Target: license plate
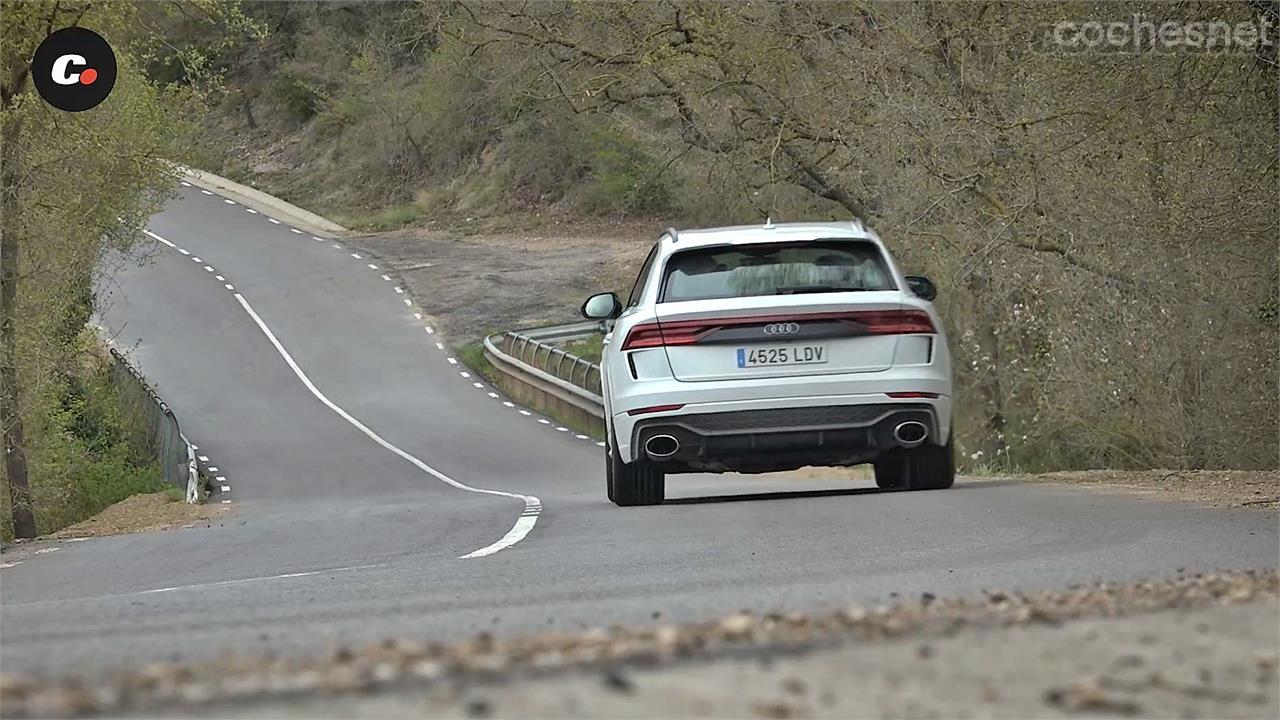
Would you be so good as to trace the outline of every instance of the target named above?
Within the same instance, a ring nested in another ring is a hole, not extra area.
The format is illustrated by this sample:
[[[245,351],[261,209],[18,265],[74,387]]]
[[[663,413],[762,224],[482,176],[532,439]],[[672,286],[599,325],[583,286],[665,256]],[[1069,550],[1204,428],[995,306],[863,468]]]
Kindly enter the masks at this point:
[[[824,364],[828,362],[824,347],[820,345],[794,345],[786,346],[747,348],[737,348],[737,366],[741,368],[767,366],[784,366],[791,365]]]

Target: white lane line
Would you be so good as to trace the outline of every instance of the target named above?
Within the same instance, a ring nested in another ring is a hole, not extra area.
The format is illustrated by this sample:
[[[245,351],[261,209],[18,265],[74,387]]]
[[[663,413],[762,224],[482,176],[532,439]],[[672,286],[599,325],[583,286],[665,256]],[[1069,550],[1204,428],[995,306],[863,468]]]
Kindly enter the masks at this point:
[[[332,246],[334,249],[341,250],[342,246],[340,244],[334,243]]]
[[[479,389],[483,389],[484,387],[483,383],[476,382],[472,384],[474,385],[473,386]]]
[[[236,205],[236,202],[232,200],[228,199],[223,199],[224,203],[232,205]]]
[[[412,302],[410,299],[406,298],[403,301],[406,306],[410,307],[412,306]]]
[[[497,399],[500,397],[497,393],[493,392],[488,392],[490,393],[487,393],[490,398]]]
[[[273,223],[274,224],[280,224],[280,221],[275,219],[276,218],[268,218],[269,222]]]
[[[580,434],[576,434],[575,437],[580,440],[588,440],[589,438],[588,436]]]
[[[327,241],[325,239],[318,236],[312,236],[313,240],[317,241],[318,242],[323,242]]]
[[[544,418],[540,418],[539,417],[538,422],[542,424],[550,425],[550,421]]]
[[[452,365],[456,365],[458,361],[454,358],[451,357],[446,360]]]
[[[356,253],[350,253],[351,257],[358,260],[363,258],[360,254]]]
[[[418,312],[415,312],[414,315],[415,319],[420,320],[422,319],[422,314]]]
[[[600,447],[605,447],[606,443],[602,441],[598,441],[597,443],[596,441],[596,445]]]
[[[184,187],[191,187],[190,183],[184,181],[180,181],[180,185]]]
[[[226,284],[224,285],[225,289],[226,289],[230,291],[234,291],[235,289],[233,285],[231,284]]]
[[[525,505],[525,514],[541,509],[541,501],[534,496],[476,487],[459,482],[386,440],[324,395],[312,382],[244,297],[237,293],[236,298],[306,388],[319,400],[339,416],[379,445],[441,481],[458,489],[479,494],[485,494],[521,500]],[[536,524],[537,514],[532,515],[522,514],[510,530],[496,542],[461,556],[461,559],[479,558],[498,552],[523,540]]]
[[[217,280],[221,282],[225,282],[225,277],[221,275],[217,275],[215,276],[216,280]]]
[[[380,277],[385,281],[389,282],[392,280],[388,275],[384,274]]]
[[[210,191],[203,189],[201,189],[201,193],[205,194],[206,195],[211,195],[215,194]]]
[[[231,487],[228,485],[222,485],[221,487],[220,485],[221,492],[225,493],[231,491]]]
[[[443,343],[437,342],[436,344],[435,342],[436,349],[440,350],[444,350],[445,349]]]
[[[171,248],[177,249],[177,246],[173,243],[162,237],[148,230],[144,230],[143,233]],[[186,251],[179,251],[186,254]]]
[[[36,550],[33,554],[36,555],[46,554],[56,552],[61,550],[61,547],[49,547]]]
[[[470,373],[463,371],[459,373],[463,378],[467,378],[468,380],[471,376]]]
[[[250,208],[246,208],[246,211],[251,214],[258,214],[258,211],[254,209]]]
[[[14,567],[22,563],[23,561],[19,560],[10,562],[0,563],[0,569],[6,569]]]
[[[367,267],[373,270],[378,270],[378,266],[375,264],[371,263],[367,265]]]
[[[423,329],[429,334],[434,334],[435,332],[434,328],[431,327],[431,326],[427,326]]]
[[[209,472],[215,472],[215,473],[219,471],[219,468],[218,468],[214,466],[210,466],[208,469]]]
[[[291,232],[295,233],[296,234],[303,234],[302,231],[295,228],[290,228]]]
[[[205,271],[210,273],[214,272],[214,268],[208,265],[204,266]]]
[[[515,407],[514,403],[513,403],[509,401],[504,401],[503,404],[505,406],[511,408]]]
[[[264,581],[306,577],[329,573],[341,572],[378,567],[386,563],[374,564],[342,567],[312,571],[282,574],[270,576],[256,577],[188,585],[159,588],[150,590],[141,591],[135,594],[153,594],[195,589],[199,589]]]
[[[184,255],[185,256],[189,256],[190,252],[182,248],[176,248],[180,254]]]
[[[207,462],[209,460],[208,456],[201,455],[197,457],[199,458],[198,459],[203,462]]]
[[[203,263],[202,259],[196,256],[191,256],[192,257],[190,259],[194,262],[199,263]]]
[[[225,476],[217,476],[216,475],[215,480],[220,483],[224,483],[227,481],[226,480]]]
[[[396,293],[399,294],[403,294],[403,291],[404,292],[402,288],[398,286],[397,286],[393,288]]]
[[[568,428],[567,427],[559,426],[561,427],[556,427],[555,429],[560,432],[568,432]]]
[[[532,414],[529,410],[519,409],[520,414],[526,416],[531,416]]]
[[[222,504],[230,504],[232,501],[229,499],[224,499],[220,502],[222,502]]]

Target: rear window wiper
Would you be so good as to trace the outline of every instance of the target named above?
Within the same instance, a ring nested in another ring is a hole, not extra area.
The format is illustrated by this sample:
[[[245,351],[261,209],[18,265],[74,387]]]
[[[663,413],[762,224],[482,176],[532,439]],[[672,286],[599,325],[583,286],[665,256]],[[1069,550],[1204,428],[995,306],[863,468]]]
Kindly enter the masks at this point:
[[[842,287],[832,286],[814,285],[812,286],[803,286],[775,287],[774,293],[781,295],[815,293],[848,292],[852,292],[869,291],[869,288],[857,287]]]

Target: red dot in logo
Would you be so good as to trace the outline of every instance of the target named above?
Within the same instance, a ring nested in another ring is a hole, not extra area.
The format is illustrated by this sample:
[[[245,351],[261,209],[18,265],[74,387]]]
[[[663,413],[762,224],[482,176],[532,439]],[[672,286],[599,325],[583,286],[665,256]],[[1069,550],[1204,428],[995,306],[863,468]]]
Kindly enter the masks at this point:
[[[95,82],[98,76],[97,71],[91,68],[83,70],[80,74],[80,83],[84,85],[90,85]]]

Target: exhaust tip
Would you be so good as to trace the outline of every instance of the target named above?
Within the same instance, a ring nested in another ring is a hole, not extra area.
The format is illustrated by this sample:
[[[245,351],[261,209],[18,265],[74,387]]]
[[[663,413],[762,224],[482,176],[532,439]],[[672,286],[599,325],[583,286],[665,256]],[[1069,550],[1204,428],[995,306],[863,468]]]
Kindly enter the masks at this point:
[[[893,435],[896,440],[904,447],[909,448],[915,447],[923,443],[928,438],[928,429],[926,425],[917,421],[906,421],[899,424],[894,428]]]
[[[679,449],[679,443],[677,439],[671,435],[661,434],[650,437],[645,443],[645,448],[646,452],[650,457],[657,458],[664,458],[675,454]]]

